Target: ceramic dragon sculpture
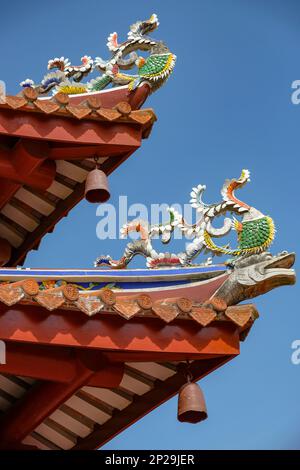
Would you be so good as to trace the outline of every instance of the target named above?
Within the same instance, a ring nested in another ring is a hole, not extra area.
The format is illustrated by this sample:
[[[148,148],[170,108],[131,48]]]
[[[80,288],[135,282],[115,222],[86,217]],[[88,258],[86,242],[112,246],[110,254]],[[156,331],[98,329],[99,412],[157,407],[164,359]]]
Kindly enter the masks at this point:
[[[119,43],[116,31],[109,35],[107,45],[112,55],[110,59],[106,61],[98,57],[94,59],[87,55],[81,58],[82,63],[78,66],[73,66],[67,58],[62,57],[49,60],[48,65],[49,73],[45,75],[40,84],[36,84],[29,78],[19,84],[23,87],[33,87],[42,95],[46,94],[52,90],[55,93],[60,92],[68,94],[76,94],[100,91],[109,85],[127,85],[130,91],[135,89],[142,83],[148,82],[152,91],[158,89],[167,79],[173,70],[176,58],[164,43],[151,38],[147,35],[153,32],[159,25],[157,15],[153,14],[148,20],[135,22],[131,27],[126,41]],[[95,71],[101,74],[86,83],[81,83],[82,79]],[[137,74],[128,74],[123,71],[137,67]],[[137,51],[146,52],[150,55],[146,58],[137,55]]]
[[[201,253],[209,253],[213,255],[229,255],[234,258],[229,263],[234,264],[240,259],[261,253],[267,250],[275,238],[275,228],[273,220],[256,209],[236,198],[235,191],[243,187],[250,179],[250,172],[244,169],[238,179],[226,180],[221,191],[222,201],[209,205],[205,204],[202,199],[202,195],[206,188],[203,184],[192,189],[190,203],[200,216],[195,224],[189,225],[180,213],[170,206],[168,210],[170,217],[166,224],[156,225],[150,225],[144,220],[135,220],[125,224],[121,230],[122,237],[134,231],[140,233],[140,239],[128,243],[124,253],[120,260],[112,260],[110,256],[99,256],[95,262],[95,266],[107,265],[116,268],[125,268],[134,256],[141,255],[147,259],[147,266],[151,268],[166,266],[186,266],[191,265],[194,259]],[[153,247],[151,239],[158,235],[163,243],[168,243],[176,227],[193,240],[186,245],[186,250],[177,254],[163,253],[158,253]],[[236,231],[238,240],[238,246],[232,249],[227,246],[219,246],[212,240],[227,235],[232,229]],[[225,217],[222,228],[215,228],[212,224],[213,220],[221,215],[225,216],[228,212],[242,217],[242,221]],[[211,264],[211,257],[210,257],[202,264]]]

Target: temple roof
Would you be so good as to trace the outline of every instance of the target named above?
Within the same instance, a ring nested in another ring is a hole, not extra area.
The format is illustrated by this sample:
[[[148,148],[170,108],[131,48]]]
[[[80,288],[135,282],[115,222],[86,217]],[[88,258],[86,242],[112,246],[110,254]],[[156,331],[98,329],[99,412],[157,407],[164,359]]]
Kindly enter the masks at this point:
[[[171,285],[178,270],[148,270],[148,283],[141,289],[142,270],[136,270],[136,276],[131,276],[133,269],[123,273],[134,289],[97,287],[105,272],[98,269],[98,276],[91,271],[87,279],[97,286],[89,291],[76,270],[63,271],[60,276],[74,278],[74,282],[55,281],[60,271],[50,270],[1,269],[0,300],[0,337],[6,341],[6,364],[0,365],[0,409],[3,413],[0,430],[0,449],[2,438],[6,449],[5,437],[14,436],[19,422],[24,422],[21,433],[14,448],[25,446],[44,450],[91,449],[98,448],[149,412],[176,394],[187,378],[181,371],[182,364],[189,360],[194,381],[200,379],[239,354],[239,345],[247,336],[259,313],[253,304],[229,305],[221,298],[210,294],[227,281],[228,275],[221,266],[193,268],[193,275],[201,278],[192,283],[187,277],[185,284]],[[160,289],[152,288],[151,278],[160,277]],[[117,276],[116,272],[106,271],[111,276]],[[37,282],[32,275],[39,275]],[[35,426],[36,416],[39,424]]]
[[[71,96],[61,93],[59,93],[50,98],[39,98],[34,89],[29,88],[25,88],[21,94],[16,96],[6,96],[5,102],[0,103],[0,109],[14,110],[16,111],[58,116],[83,120],[87,119],[91,120],[109,122],[124,122],[142,125],[142,134],[144,139],[148,136],[155,118],[153,109],[134,110],[131,105],[124,95],[124,89],[108,90],[101,93],[96,93],[77,96]],[[22,130],[19,133],[15,130],[14,135],[22,134]],[[5,134],[5,127],[3,126],[1,133]],[[48,140],[52,140],[49,135]]]
[[[74,65],[64,56],[49,60],[46,73],[39,83],[27,78],[20,84],[24,89],[16,96],[0,97],[0,449],[82,450],[98,448],[177,393],[182,394],[182,385],[189,387],[240,354],[240,341],[245,340],[259,314],[249,300],[281,286],[295,284],[294,253],[283,252],[273,255],[267,251],[275,238],[274,220],[238,198],[234,193],[250,181],[250,171],[244,168],[238,177],[225,180],[218,203],[207,204],[202,198],[206,185],[192,187],[190,204],[198,214],[195,224],[190,225],[175,207],[168,207],[169,221],[160,225],[137,219],[124,224],[120,234],[139,233],[140,238],[128,243],[120,260],[104,254],[95,259],[94,269],[30,269],[21,267],[29,250],[37,249],[42,238],[83,198],[86,185],[87,193],[105,189],[108,196],[107,185],[89,186],[88,174],[101,176],[106,184],[107,176],[141,146],[141,141],[149,136],[156,117],[152,109],[141,108],[149,95],[164,84],[174,69],[176,57],[163,42],[147,37],[160,25],[154,13],[149,19],[132,24],[125,40],[120,43],[116,31],[108,36],[109,59],[84,55],[80,65]],[[158,234],[166,245],[177,229],[189,239],[184,251],[177,253],[157,252],[151,242]],[[214,239],[228,235],[234,228],[238,244],[234,246],[215,243]],[[147,269],[131,269],[128,265],[136,254],[146,258]],[[179,421],[198,422],[208,415],[197,406],[196,419],[178,414]],[[225,263],[213,264],[216,255],[231,256]],[[223,226],[216,228],[213,221],[220,216],[224,216]],[[226,216],[230,214],[243,217],[241,221]],[[138,51],[147,52],[147,58],[138,56]],[[198,255],[206,258],[195,265]],[[136,69],[134,74],[125,73],[131,69]]]
[[[72,97],[62,94],[57,94],[52,98],[38,98],[36,91],[31,88],[25,88],[19,96],[7,96],[5,102],[0,104],[0,175],[1,181],[0,208],[0,237],[8,240],[12,247],[12,253],[8,264],[12,266],[22,264],[29,250],[38,248],[41,238],[55,227],[57,222],[63,217],[84,197],[84,182],[89,171],[95,167],[94,157],[97,157],[102,170],[107,174],[111,173],[141,145],[141,140],[148,137],[156,117],[152,109],[137,109],[145,100],[149,93],[149,87],[145,84],[129,95],[126,86],[102,92]]]
[[[0,300],[0,324],[1,338],[6,343],[6,363],[1,365],[0,386],[0,447],[51,449],[94,449],[101,446],[156,407],[176,394],[186,380],[181,367],[189,361],[193,380],[200,379],[239,354],[240,342],[246,338],[259,313],[253,304],[232,305],[217,294],[236,278],[236,273],[226,269],[224,265],[175,269],[145,270],[110,271],[100,270],[75,270],[1,269]],[[107,287],[110,278],[120,279],[113,290]],[[153,287],[159,278],[159,287]]]

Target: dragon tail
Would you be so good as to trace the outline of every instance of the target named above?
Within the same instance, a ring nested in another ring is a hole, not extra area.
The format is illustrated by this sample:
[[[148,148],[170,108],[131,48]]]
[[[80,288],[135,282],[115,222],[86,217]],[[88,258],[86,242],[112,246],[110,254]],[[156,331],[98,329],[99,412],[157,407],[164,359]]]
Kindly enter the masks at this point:
[[[204,245],[212,251],[221,255],[222,254],[235,256],[239,256],[241,254],[241,250],[238,249],[234,250],[230,250],[225,247],[220,247],[216,245],[215,244],[207,231],[205,229],[204,234]]]
[[[140,77],[136,78],[135,78],[130,81],[128,85],[128,89],[131,91],[133,91],[138,87],[141,82],[141,81]]]
[[[92,79],[88,84],[88,91],[93,92],[100,91],[106,87],[112,81],[111,77],[105,74],[103,74],[103,75],[95,79]]]

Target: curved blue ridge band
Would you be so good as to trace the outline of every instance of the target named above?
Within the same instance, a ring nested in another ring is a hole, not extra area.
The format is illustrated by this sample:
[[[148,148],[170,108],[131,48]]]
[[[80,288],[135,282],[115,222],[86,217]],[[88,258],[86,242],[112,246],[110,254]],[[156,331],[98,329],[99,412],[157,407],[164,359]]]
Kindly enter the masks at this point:
[[[146,277],[179,275],[186,274],[191,274],[219,272],[225,272],[229,269],[224,265],[220,265],[216,266],[206,266],[186,268],[156,269],[136,269],[114,270],[105,270],[93,269],[89,270],[81,269],[66,269],[62,270],[58,269],[36,269],[34,268],[30,269],[26,268],[16,269],[17,268],[0,269],[0,276],[2,277],[8,275],[20,275],[28,277],[41,276],[45,276],[55,278],[55,276],[81,276],[98,277],[102,275],[108,278],[111,277],[129,277],[144,276]]]

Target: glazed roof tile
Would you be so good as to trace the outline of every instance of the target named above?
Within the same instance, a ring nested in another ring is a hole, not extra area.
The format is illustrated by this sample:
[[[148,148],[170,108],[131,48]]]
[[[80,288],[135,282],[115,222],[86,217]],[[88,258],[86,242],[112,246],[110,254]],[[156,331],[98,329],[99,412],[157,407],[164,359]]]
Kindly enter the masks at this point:
[[[81,312],[90,317],[99,314],[120,316],[127,320],[137,317],[150,317],[159,318],[166,323],[176,319],[195,321],[204,328],[215,322],[232,322],[239,328],[241,340],[245,338],[245,334],[258,316],[256,308],[251,304],[231,306],[227,307],[226,303],[221,299],[215,298],[202,303],[193,300],[189,298],[167,298],[160,300],[154,300],[151,295],[145,294],[126,295],[117,293],[107,287],[89,292],[80,291],[78,287],[70,283],[66,283],[61,286],[45,288],[43,283],[39,283],[33,279],[29,279],[10,283],[4,282],[0,284],[0,302],[10,307],[18,303],[29,305],[38,305],[49,311],[60,309]]]
[[[0,103],[0,109],[6,109],[44,114],[48,116],[52,115],[62,117],[75,118],[79,120],[88,120],[115,122],[123,122],[142,125],[143,131],[143,139],[149,136],[153,124],[156,120],[156,116],[154,112],[151,108],[146,108],[137,110],[133,110],[128,102],[122,100],[112,108],[102,107],[101,99],[97,96],[90,96],[77,104],[72,104],[72,98],[62,93],[58,93],[51,98],[47,99],[40,99],[34,89],[30,88],[25,88],[21,95],[13,96],[6,96],[5,101]]]

